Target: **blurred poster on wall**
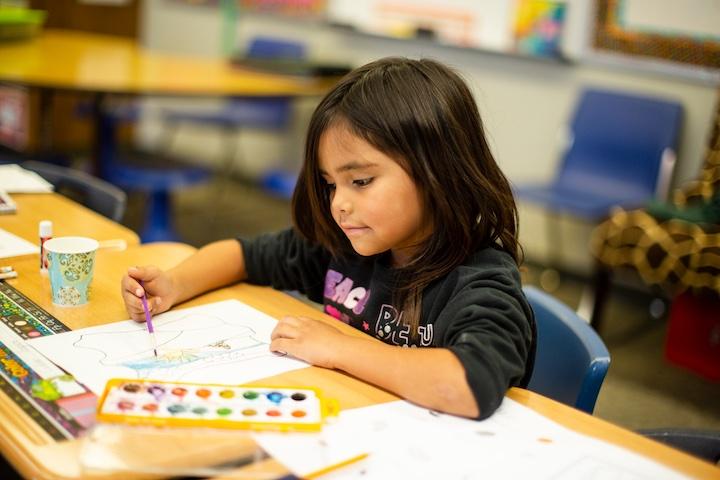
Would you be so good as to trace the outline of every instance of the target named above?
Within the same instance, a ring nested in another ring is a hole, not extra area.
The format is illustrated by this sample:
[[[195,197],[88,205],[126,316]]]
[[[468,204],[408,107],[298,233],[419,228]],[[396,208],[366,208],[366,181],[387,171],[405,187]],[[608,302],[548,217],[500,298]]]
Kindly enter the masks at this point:
[[[29,95],[27,89],[21,87],[5,85],[0,85],[0,144],[18,151],[22,151],[26,149],[28,145],[29,129]]]
[[[542,0],[519,0],[516,11],[514,32],[515,40],[515,49],[519,53],[535,56],[542,56],[551,57],[561,55],[561,45],[563,26],[565,20],[566,6],[565,2]]]
[[[355,0],[330,0],[328,6],[328,20],[335,23],[349,26],[361,32],[398,38],[414,38],[419,37],[430,38],[442,44],[504,52],[512,48],[512,23],[514,8],[514,0],[370,0],[359,2]]]
[[[263,13],[274,14],[298,17],[314,17],[319,18],[324,17],[326,9],[326,0],[239,0],[239,5],[242,11],[250,13]]]
[[[286,16],[318,18],[323,18],[327,8],[327,0],[172,0],[175,2],[198,6],[209,6],[239,9],[241,12],[248,13],[273,14]]]

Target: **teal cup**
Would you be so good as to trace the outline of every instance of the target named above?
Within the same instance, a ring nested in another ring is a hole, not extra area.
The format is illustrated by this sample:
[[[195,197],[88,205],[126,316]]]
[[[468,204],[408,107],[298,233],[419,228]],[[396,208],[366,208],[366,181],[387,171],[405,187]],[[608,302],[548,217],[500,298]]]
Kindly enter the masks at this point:
[[[86,304],[89,300],[95,260],[95,255],[99,245],[96,240],[84,237],[58,237],[45,241],[44,246],[47,255],[49,276],[52,294],[52,302],[59,306],[78,306]]]

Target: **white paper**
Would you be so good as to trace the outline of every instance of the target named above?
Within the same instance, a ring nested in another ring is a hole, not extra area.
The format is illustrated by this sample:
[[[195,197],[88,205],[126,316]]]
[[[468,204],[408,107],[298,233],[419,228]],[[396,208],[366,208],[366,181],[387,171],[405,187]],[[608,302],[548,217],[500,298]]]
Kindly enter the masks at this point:
[[[39,254],[39,245],[34,244],[5,230],[0,229],[0,258],[4,258],[32,254]]]
[[[341,465],[350,462],[365,462],[364,456],[369,452],[370,447],[363,442],[348,441],[346,430],[349,424],[337,427],[332,424],[326,425],[321,433],[303,433],[295,432],[277,433],[271,432],[253,433],[253,437],[257,444],[269,455],[281,463],[295,475],[301,478],[311,477],[316,473],[336,467],[343,472],[346,467]]]
[[[402,401],[343,411],[336,422],[326,425],[321,433],[310,435],[285,435],[258,433],[255,437],[260,446],[295,473],[301,475],[317,469],[321,456],[325,455],[329,465],[339,460],[329,456],[329,452],[365,451],[369,453],[367,458],[324,475],[323,479],[347,479],[402,478],[425,479],[452,478],[462,479],[479,478],[506,479],[528,478],[539,479],[576,479],[581,478],[630,480],[637,479],[675,479],[686,478],[679,473],[632,452],[571,431],[510,399],[506,398],[496,413],[488,419],[478,422],[438,413]]]
[[[6,165],[0,165],[0,189],[10,193],[48,193],[53,191],[53,186],[36,173],[25,169],[16,164],[10,164]]]
[[[34,348],[64,369],[95,393],[101,394],[107,381],[112,378],[131,378],[232,385],[240,384],[304,367],[309,364],[292,358],[277,355],[269,351],[270,335],[277,321],[273,318],[235,299],[201,306],[167,312],[152,319],[158,344],[159,357],[155,358],[150,337],[145,324],[129,320],[28,340]]]

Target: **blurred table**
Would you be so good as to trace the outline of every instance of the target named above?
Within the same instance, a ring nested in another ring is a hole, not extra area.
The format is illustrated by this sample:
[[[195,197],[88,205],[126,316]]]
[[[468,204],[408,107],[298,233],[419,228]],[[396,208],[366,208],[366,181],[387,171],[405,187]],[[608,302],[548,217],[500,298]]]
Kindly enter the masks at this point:
[[[265,73],[239,68],[220,58],[209,59],[159,53],[143,47],[131,39],[75,31],[47,30],[29,41],[0,43],[0,81],[46,89],[101,93],[198,96],[221,96],[225,95],[300,96],[320,95],[327,90],[333,81]]]
[[[42,114],[43,106],[47,109],[50,94],[57,91],[67,91],[93,93],[92,112],[96,126],[94,152],[95,167],[98,171],[103,159],[100,149],[102,145],[113,145],[114,132],[102,127],[113,124],[105,119],[104,100],[109,94],[118,95],[190,96],[201,97],[236,96],[293,97],[322,95],[335,83],[336,79],[291,76],[267,73],[240,68],[221,58],[200,58],[156,52],[143,47],[131,39],[75,31],[47,30],[29,41],[0,43],[0,81],[35,88],[41,92],[41,130],[52,128],[42,120],[50,116]],[[41,132],[40,139],[50,138]]]
[[[51,305],[48,278],[38,274],[34,259],[25,257],[13,264],[20,274],[18,278],[7,282],[73,329],[126,319],[127,315],[118,291],[120,279],[129,265],[155,264],[162,268],[169,268],[193,253],[195,249],[187,245],[174,243],[158,243],[130,247],[125,251],[98,251],[93,289],[94,298],[85,306],[74,308],[62,308]],[[55,441],[5,395],[0,393],[0,450],[23,476],[30,478],[84,478],[78,458],[79,440]],[[513,388],[508,393],[509,397],[549,418],[577,431],[629,449],[697,478],[718,478],[720,471],[709,464],[629,431],[529,391]],[[365,406],[395,400],[397,397],[341,372],[314,367],[309,367],[262,380],[267,385],[299,386],[312,385],[339,401],[341,409]],[[335,326],[352,335],[364,334],[325,315],[292,297],[273,289],[245,284],[238,284],[205,294],[179,306],[181,308],[229,299],[238,299],[276,318],[286,314],[311,316],[315,318],[323,318]],[[280,477],[284,472],[283,467],[269,459],[263,468],[275,470]],[[128,478],[121,474],[97,478]]]

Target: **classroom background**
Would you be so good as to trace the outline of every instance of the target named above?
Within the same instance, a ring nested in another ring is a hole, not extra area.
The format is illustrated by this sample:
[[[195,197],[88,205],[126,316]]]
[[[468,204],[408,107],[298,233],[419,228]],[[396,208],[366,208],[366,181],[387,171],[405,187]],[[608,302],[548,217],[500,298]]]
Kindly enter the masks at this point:
[[[682,110],[674,168],[660,203],[672,204],[674,190],[686,188],[720,161],[720,3],[716,0],[672,0],[462,1],[261,1],[257,0],[35,1],[0,2],[0,6],[22,6],[46,10],[43,27],[107,34],[133,39],[145,48],[170,55],[242,60],[258,36],[303,45],[302,58],[255,67],[306,74],[351,68],[388,55],[435,58],[458,70],[473,89],[496,160],[514,186],[552,181],[560,168],[567,143],[567,129],[583,92],[588,88],[663,99],[679,104]],[[238,128],[230,121],[214,121],[206,115],[224,111],[235,100],[213,95],[120,95],[105,96],[103,106],[111,110],[118,126],[118,148],[143,152],[142,161],[170,171],[198,168],[206,173],[169,187],[166,232],[195,247],[220,238],[255,235],[289,226],[292,182],[302,160],[304,130],[321,94],[288,98],[272,105],[281,117],[247,122]],[[671,427],[720,429],[720,252],[710,251],[709,287],[689,289],[683,297],[646,279],[637,268],[613,268],[600,333],[613,359],[593,415],[632,429]],[[92,94],[61,91],[48,101],[32,89],[0,82],[0,158],[4,161],[35,159],[83,170],[92,169]],[[520,197],[520,239],[525,252],[524,283],[540,286],[576,310],[595,285],[598,267],[590,246],[600,220],[558,213]],[[127,187],[128,207],[121,222],[139,233],[147,228],[148,193]],[[676,345],[669,334],[672,322],[684,322],[681,330],[690,336],[690,347]],[[702,219],[697,222],[708,236],[718,232],[717,216],[714,225]],[[689,362],[687,356],[695,341],[705,357]],[[705,199],[718,197],[713,190]]]

